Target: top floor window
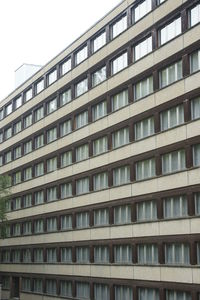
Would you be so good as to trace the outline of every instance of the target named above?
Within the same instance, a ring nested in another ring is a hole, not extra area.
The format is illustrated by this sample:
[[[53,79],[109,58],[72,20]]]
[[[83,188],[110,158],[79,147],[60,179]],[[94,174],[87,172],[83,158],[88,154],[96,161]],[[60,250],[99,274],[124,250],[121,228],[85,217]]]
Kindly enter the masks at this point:
[[[134,22],[136,22],[146,15],[146,14],[152,10],[152,1],[150,0],[146,0],[140,3],[134,8],[133,12],[133,16]]]
[[[7,117],[12,111],[12,103],[8,104],[5,108],[5,113]]]
[[[57,80],[57,70],[56,69],[52,71],[47,75],[47,79],[48,85],[50,85]]]
[[[198,4],[190,10],[189,18],[190,17],[189,21],[190,25],[189,23],[190,27],[191,27],[195,25],[200,22],[200,4]]]
[[[84,47],[75,54],[75,64],[77,65],[81,63],[82,61],[86,59],[88,55],[87,54],[87,45],[84,46]]]
[[[70,71],[71,69],[71,58],[68,59],[61,64],[60,67],[60,71],[61,75],[63,75]]]
[[[25,93],[25,97],[24,100],[27,102],[28,101],[32,98],[33,94],[32,93],[32,88],[28,89]]]
[[[127,26],[127,15],[125,15],[119,19],[113,24],[111,28],[112,32],[112,38],[114,38],[119,35],[119,34],[125,30],[126,30]]]
[[[98,35],[98,36],[94,38],[92,45],[93,45],[93,52],[95,52],[101,48],[106,44],[106,33],[104,30],[103,32]]]
[[[174,20],[170,23],[164,27],[160,30],[160,44],[162,45],[166,43],[174,38],[182,32],[181,25],[181,17],[178,18]]]
[[[19,108],[22,104],[22,97],[21,96],[19,97],[18,98],[14,100],[14,103],[15,109]]]
[[[43,79],[38,82],[36,84],[35,91],[36,89],[36,94],[40,93],[44,88],[44,79]]]

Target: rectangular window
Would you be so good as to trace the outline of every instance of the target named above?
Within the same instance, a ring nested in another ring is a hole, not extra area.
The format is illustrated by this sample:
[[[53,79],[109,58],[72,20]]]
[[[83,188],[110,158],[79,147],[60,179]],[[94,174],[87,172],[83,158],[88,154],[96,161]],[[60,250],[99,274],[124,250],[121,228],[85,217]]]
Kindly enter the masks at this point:
[[[90,192],[89,191],[89,178],[87,177],[85,178],[83,178],[76,181],[76,194],[78,195],[86,193]]]
[[[75,96],[78,97],[88,91],[88,80],[86,77],[85,79],[81,81],[75,85]]]
[[[52,295],[57,295],[57,281],[53,279],[47,279],[46,282],[46,293]]]
[[[43,262],[43,249],[39,248],[38,249],[34,249],[34,253],[33,251],[34,255],[34,262],[40,263]]]
[[[53,263],[57,262],[57,249],[55,248],[51,248],[47,249],[47,262],[49,263]]]
[[[31,87],[30,89],[25,92],[25,97],[24,98],[25,102],[29,101],[32,97],[33,96],[32,89]]]
[[[22,96],[18,97],[18,98],[14,100],[14,103],[15,109],[19,108],[22,104]]]
[[[134,89],[135,101],[136,101],[142,98],[147,96],[152,93],[153,93],[153,76],[151,76],[135,84]]]
[[[35,110],[34,115],[35,122],[37,122],[38,121],[44,117],[44,107],[42,106],[40,107],[39,108]]]
[[[183,217],[188,215],[187,198],[186,196],[176,196],[172,197],[169,197],[164,199],[164,203],[163,207],[164,213],[164,218],[172,218]]]
[[[29,168],[24,169],[24,181],[26,181],[32,179],[32,167],[27,167]]]
[[[200,144],[196,144],[198,145],[195,145],[192,147],[193,151],[193,166],[200,166]]]
[[[61,75],[63,75],[70,71],[71,69],[71,58],[68,58],[67,60],[63,62],[60,66],[60,71]]]
[[[189,246],[188,244],[178,243],[174,243],[170,244],[166,244],[165,247],[165,263],[168,264],[190,264],[190,251]]]
[[[109,300],[110,298],[109,286],[105,284],[95,283],[94,284],[94,300],[100,300],[104,299],[105,300]]]
[[[75,64],[77,65],[79,64],[87,58],[88,54],[88,52],[87,45],[84,46],[84,47],[75,54]]]
[[[199,23],[200,21],[200,4],[198,4],[190,10],[190,27],[191,27]]]
[[[48,218],[47,221],[47,232],[50,232],[57,231],[57,218],[55,217],[51,217],[53,218]]]
[[[52,201],[57,200],[57,187],[55,186],[53,187],[47,188],[47,202],[48,202]]]
[[[128,66],[128,55],[126,51],[125,53],[124,53],[113,60],[112,59],[111,66],[111,71],[112,75],[116,74],[117,73]]]
[[[175,172],[183,170],[186,168],[185,154],[185,150],[180,150],[176,151],[162,155],[162,174],[172,173]]]
[[[50,85],[56,81],[57,79],[57,70],[56,69],[54,70],[47,75],[47,79],[48,85]]]
[[[191,295],[190,293],[186,292],[178,291],[170,290],[166,290],[165,292],[166,300],[192,300]]]
[[[42,134],[38,136],[35,138],[35,149],[37,149],[43,146],[44,144],[44,135]]]
[[[6,140],[12,136],[12,127],[10,127],[6,129],[4,133],[4,136],[5,140]]]
[[[139,20],[152,10],[152,1],[150,0],[146,0],[142,2],[135,7],[133,11],[134,17],[133,16],[134,22],[137,22]]]
[[[97,263],[109,263],[109,247],[107,246],[95,246],[94,249],[94,262]]]
[[[106,80],[106,66],[103,67],[97,71],[92,74],[92,87],[94,87],[102,82]]]
[[[93,44],[93,52],[95,52],[101,48],[106,44],[106,33],[104,30],[103,32],[99,34],[96,38],[94,38],[93,42],[92,46]]]
[[[10,254],[10,250],[4,250],[6,251],[2,251],[2,262],[5,263],[9,263],[10,261],[11,255]]]
[[[0,109],[0,119],[1,121],[4,117],[3,116],[3,109]]]
[[[23,122],[19,121],[13,125],[13,130],[14,134],[15,134],[19,133],[22,129],[22,123]]]
[[[24,118],[24,128],[26,128],[32,125],[32,113],[30,114]]]
[[[100,138],[94,141],[93,142],[93,155],[97,155],[105,152],[108,150],[108,141],[107,136]]]
[[[196,98],[192,100],[191,101],[191,116],[192,120],[194,120],[200,118],[200,97],[199,97],[197,98]]]
[[[17,210],[21,208],[21,197],[16,197],[18,198],[13,199],[13,210]]]
[[[137,140],[141,140],[139,139],[145,138],[154,134],[155,132],[154,117],[150,117],[150,118],[145,119],[134,124],[135,138]]]
[[[76,162],[84,160],[88,158],[89,156],[89,148],[88,144],[87,144],[80,146],[75,149],[76,155]]]
[[[113,299],[118,300],[132,300],[133,298],[133,292],[131,287],[124,286],[120,285],[115,285],[114,288],[114,292],[115,298]]]
[[[159,72],[160,86],[160,88],[162,88],[171,84],[181,79],[182,77],[182,61],[178,61],[180,62],[175,63],[164,69]]]
[[[36,220],[34,223],[34,232],[37,233],[43,233],[44,231],[44,224],[43,220],[39,219],[41,220]]]
[[[20,261],[20,250],[13,250],[12,255],[12,262],[17,263],[21,262]]]
[[[44,174],[44,163],[42,162],[35,165],[35,177],[36,177],[40,176]]]
[[[7,116],[12,113],[12,103],[8,104],[5,108],[5,112],[6,116]]]
[[[158,300],[160,299],[159,295],[159,291],[158,289],[150,288],[138,288],[138,300]]]
[[[134,47],[134,57],[135,61],[136,61],[148,54],[148,53],[152,52],[152,36],[151,36],[147,38],[138,44]]]
[[[10,277],[8,276],[2,276],[2,289],[6,290],[5,289],[11,290],[10,289]]]
[[[12,156],[11,151],[8,151],[5,155],[5,163],[7,163],[11,161],[12,159],[11,160]]]
[[[43,280],[38,278],[37,279],[33,279],[33,289],[34,293],[43,293]]]
[[[65,167],[71,164],[72,164],[72,151],[68,151],[63,153],[62,153],[60,158],[61,162],[61,167]]]
[[[90,299],[90,287],[89,283],[81,282],[76,282],[76,297],[80,299]]]
[[[129,143],[129,128],[125,128],[118,130],[113,133],[112,134],[112,146],[114,149]]]
[[[157,218],[157,205],[156,201],[152,200],[153,201],[145,201],[138,203],[137,203],[136,207],[137,217],[137,221],[141,221],[156,220]]]
[[[67,230],[72,229],[72,216],[70,215],[63,215],[65,216],[61,216],[61,230]]]
[[[32,194],[28,194],[24,196],[23,199],[23,203],[24,207],[28,207],[32,206]]]
[[[114,38],[127,29],[127,15],[125,15],[123,16],[114,23],[111,28],[112,34],[112,38]]]
[[[115,207],[114,208],[114,224],[121,224],[130,223],[131,221],[131,206],[129,205],[123,205]]]
[[[97,174],[93,176],[93,190],[96,191],[104,189],[108,187],[108,176],[107,172],[102,172],[104,173]]]
[[[47,131],[47,143],[53,142],[53,141],[57,139],[57,127],[55,127]]]
[[[36,83],[36,89],[35,87],[36,93],[37,94],[39,94],[44,88],[44,79],[40,80],[40,81]]]
[[[126,106],[128,103],[128,89],[125,90],[115,95],[111,98],[111,101],[112,111],[115,111],[121,108],[122,107]]]
[[[57,111],[57,99],[55,99],[57,98],[53,99],[46,104],[47,115],[55,111],[56,109]]]
[[[63,183],[65,184],[61,184],[60,188],[61,198],[62,199],[72,196],[72,184],[70,183]]]
[[[184,109],[183,104],[182,104],[175,107],[173,107],[160,113],[160,119],[161,127],[161,131],[168,130],[166,129],[172,128],[179,125],[184,123]]]
[[[4,165],[3,164],[3,155],[0,155],[0,166]]]
[[[34,193],[34,201],[35,205],[42,204],[44,201],[44,191],[40,190],[42,191],[38,191]]]
[[[142,161],[136,163],[136,180],[142,180],[150,178],[155,176],[156,175],[155,164],[155,160],[156,159],[153,158],[149,159]]]
[[[56,170],[57,168],[57,157],[53,157],[53,158],[48,159],[46,163],[47,163],[47,172],[51,172]]]
[[[174,38],[180,34],[181,34],[182,31],[181,26],[181,17],[178,18],[174,20],[159,31],[160,37],[160,45],[162,45],[166,43]]]
[[[68,247],[67,248],[65,247],[66,248],[61,248],[61,262],[72,262],[72,248]]]
[[[200,70],[200,50],[199,50],[195,52],[190,55],[190,73],[193,73],[199,70]]]
[[[32,152],[32,140],[29,141],[24,143],[24,155],[29,153]]]
[[[107,115],[107,102],[105,101],[103,101],[99,103],[92,107],[92,120],[95,121]]]
[[[13,174],[13,184],[15,185],[21,183],[21,171],[19,171]]]
[[[85,111],[79,114],[75,117],[75,129],[81,128],[82,127],[88,124],[88,111]]]
[[[106,208],[101,208],[103,209],[98,209],[94,211],[94,224],[95,226],[108,225],[109,223],[109,210]]]
[[[25,263],[30,263],[31,261],[31,250],[30,249],[26,249],[24,250],[23,251],[22,256],[24,264]]]
[[[76,262],[79,263],[89,263],[90,254],[89,247],[77,247],[76,250]]]
[[[60,106],[62,106],[68,103],[72,100],[71,97],[71,88],[70,88],[64,92],[60,95]]]
[[[21,234],[21,226],[18,222],[18,224],[14,224],[13,227],[13,236],[20,236]]]
[[[123,166],[125,167],[120,167],[113,170],[113,186],[116,186],[125,184],[130,182],[130,167],[128,166]]]
[[[89,212],[80,212],[82,213],[77,213],[76,216],[76,227],[80,229],[81,228],[85,228],[89,227]]]
[[[13,154],[14,158],[15,159],[22,157],[21,156],[21,146],[17,146],[19,147],[14,148],[14,156]]]
[[[123,264],[132,263],[132,249],[130,245],[118,245],[114,246],[114,262],[117,263]]]
[[[72,282],[68,281],[62,281],[64,280],[60,281],[60,295],[64,297],[68,297],[72,298]]]
[[[23,234],[26,235],[32,234],[32,225],[30,221],[28,222],[23,223]]]
[[[141,264],[158,264],[158,249],[157,245],[151,244],[142,244],[137,246],[138,259],[138,263]]]
[[[31,282],[30,278],[22,278],[22,291],[31,291]]]
[[[3,134],[4,133],[0,132],[0,143],[4,142],[3,141]]]

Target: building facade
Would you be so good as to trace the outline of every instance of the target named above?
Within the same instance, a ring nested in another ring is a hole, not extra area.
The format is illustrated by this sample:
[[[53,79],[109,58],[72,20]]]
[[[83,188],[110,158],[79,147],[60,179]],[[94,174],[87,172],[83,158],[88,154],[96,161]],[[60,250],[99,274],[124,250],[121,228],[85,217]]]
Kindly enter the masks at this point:
[[[78,39],[0,103],[0,173],[10,175],[12,197],[7,203],[8,216],[7,237],[0,241],[0,273],[3,286],[3,299],[15,298],[36,300],[65,299],[117,300],[200,300],[200,117],[200,2],[187,0],[127,0],[122,2]]]

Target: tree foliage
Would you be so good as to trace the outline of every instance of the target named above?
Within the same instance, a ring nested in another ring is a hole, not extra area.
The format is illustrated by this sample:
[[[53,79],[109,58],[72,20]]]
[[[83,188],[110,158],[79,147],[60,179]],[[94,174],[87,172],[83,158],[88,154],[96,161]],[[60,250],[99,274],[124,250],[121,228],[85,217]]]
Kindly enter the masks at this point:
[[[6,175],[0,175],[0,238],[5,238],[6,234],[6,224],[7,220],[6,211],[6,203],[10,196],[10,192],[9,188],[10,184],[10,177]]]

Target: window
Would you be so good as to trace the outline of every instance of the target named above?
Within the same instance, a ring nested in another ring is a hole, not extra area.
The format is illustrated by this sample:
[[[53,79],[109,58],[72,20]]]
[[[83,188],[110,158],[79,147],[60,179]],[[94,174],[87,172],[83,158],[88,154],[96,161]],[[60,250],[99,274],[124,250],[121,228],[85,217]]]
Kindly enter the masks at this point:
[[[24,207],[28,207],[32,206],[32,194],[28,194],[24,196],[23,199],[23,203]]]
[[[34,249],[33,253],[34,255],[34,262],[39,262],[37,263],[43,262],[43,249],[37,248],[39,249]]]
[[[35,138],[35,149],[37,149],[43,146],[44,144],[44,135],[42,134],[38,136]]]
[[[30,249],[27,249],[23,250],[22,256],[23,258],[23,262],[26,263],[30,263],[31,261],[31,250]]]
[[[35,122],[37,122],[38,121],[44,117],[44,107],[42,106],[40,107],[39,108],[35,110],[34,115]]]
[[[21,262],[20,261],[20,250],[13,250],[12,255],[12,262],[17,263]]]
[[[108,174],[106,172],[102,172],[104,173],[97,174],[93,176],[93,187],[94,191],[100,190],[104,189],[108,187]]]
[[[118,300],[122,300],[126,299],[127,300],[131,300],[133,299],[133,295],[132,288],[130,287],[119,285],[115,285],[114,288],[114,292],[115,298],[113,299]]]
[[[76,262],[79,263],[89,263],[89,259],[90,255],[88,254],[90,254],[89,247],[77,247],[76,250]]]
[[[47,114],[49,114],[55,111],[56,109],[57,111],[57,99],[55,99],[57,98],[53,99],[46,104]]]
[[[75,96],[77,97],[88,91],[88,80],[86,77],[85,79],[81,81],[75,85]]]
[[[36,220],[34,223],[34,232],[37,233],[42,233],[44,230],[44,224],[43,220],[39,219],[41,220]]]
[[[114,224],[121,224],[130,223],[131,221],[131,206],[129,205],[123,205],[115,207],[114,208]]]
[[[136,22],[146,15],[146,14],[152,10],[152,4],[151,0],[146,0],[142,2],[135,7],[133,12],[134,16],[134,22]]]
[[[152,200],[153,201],[145,201],[138,203],[137,203],[136,207],[137,217],[137,221],[141,221],[156,220],[157,218],[157,205],[156,201]]]
[[[184,170],[186,168],[185,161],[185,150],[179,150],[166,154],[162,155],[162,172],[163,174],[172,173],[178,171]]]
[[[18,198],[13,199],[13,210],[17,210],[21,208],[21,197],[16,197]]]
[[[23,223],[23,234],[26,235],[32,234],[32,225],[30,221]]]
[[[190,27],[194,26],[195,25],[200,22],[200,4],[198,4],[190,10]]]
[[[81,62],[87,58],[88,54],[87,45],[84,46],[84,47],[75,54],[75,64],[77,65],[81,63]]]
[[[127,15],[125,15],[122,17],[113,24],[111,28],[112,32],[112,38],[114,38],[124,31],[125,30],[127,29]]]
[[[44,193],[41,189],[41,191],[38,191],[34,193],[34,199],[35,205],[42,204],[44,201]]]
[[[76,227],[80,229],[80,228],[84,228],[89,227],[89,212],[80,212],[82,213],[77,213],[76,216]]]
[[[135,61],[136,61],[143,57],[149,53],[152,52],[152,36],[151,36],[147,38],[134,47],[134,57]]]
[[[13,184],[15,185],[21,183],[21,171],[19,171],[13,174]]]
[[[50,85],[57,80],[57,70],[56,69],[54,70],[47,75],[47,79],[48,85]]]
[[[7,163],[11,161],[12,160],[11,157],[12,159],[11,151],[8,151],[5,155],[5,163]]]
[[[117,263],[121,263],[125,264],[128,263],[132,263],[132,249],[130,245],[115,245],[114,248],[114,262]]]
[[[184,123],[184,109],[183,104],[182,104],[175,107],[169,109],[160,113],[160,117],[161,129],[163,131],[174,127]]]
[[[36,177],[40,176],[44,174],[44,163],[42,162],[35,165],[35,177]]]
[[[71,69],[71,58],[68,59],[61,64],[60,67],[60,71],[61,75],[63,75],[70,71]]]
[[[53,263],[57,262],[57,252],[56,248],[51,248],[47,249],[47,262],[49,263]]]
[[[34,293],[43,293],[43,280],[38,278],[37,279],[33,279],[33,289]]]
[[[17,224],[14,224],[13,227],[13,236],[19,236],[21,233],[21,226],[18,222]]]
[[[135,96],[135,101],[136,101],[142,98],[147,96],[152,93],[153,93],[153,76],[151,76],[137,83],[135,86],[134,92]]]
[[[64,230],[71,229],[72,227],[72,216],[70,215],[63,215],[65,216],[61,216],[61,229]]]
[[[108,150],[108,141],[107,136],[104,136],[104,137],[97,139],[94,141],[93,142],[93,155],[97,155],[105,152]]]
[[[0,132],[0,143],[4,142],[3,141],[3,134],[4,133]]]
[[[194,194],[195,204],[195,213],[196,215],[200,215],[200,193],[199,192]]]
[[[113,75],[117,73],[128,66],[128,56],[126,51],[125,53],[124,53],[113,60],[112,59],[111,66],[111,71],[112,75]]]
[[[61,199],[62,199],[72,196],[72,184],[70,183],[63,183],[65,184],[61,184],[60,188],[61,194]]]
[[[128,89],[125,90],[115,95],[111,98],[111,101],[112,111],[115,111],[121,108],[122,107],[126,106],[128,103]]]
[[[3,118],[3,109],[0,109],[0,120],[4,119]]]
[[[80,299],[90,299],[90,287],[89,283],[81,282],[77,282],[76,285],[76,297]]]
[[[129,143],[129,128],[125,128],[118,130],[113,133],[112,134],[112,146],[113,148],[117,148],[124,145]]]
[[[189,245],[181,243],[174,244],[174,243],[172,244],[166,244],[165,247],[165,263],[168,264],[189,264],[190,262],[190,254]]]
[[[162,88],[171,84],[182,78],[182,61],[178,61],[180,62],[175,63],[164,69],[159,73],[160,77],[160,88]]]
[[[173,218],[187,216],[188,212],[187,205],[187,197],[185,196],[176,196],[172,197],[169,197],[165,199],[164,200],[164,208],[163,206],[164,212],[164,218]]]
[[[155,133],[154,118],[155,117],[152,117],[145,119],[136,123],[135,123],[134,127],[135,135],[135,139],[138,140],[139,140],[146,137],[153,135]]]
[[[142,244],[137,246],[138,259],[138,263],[141,264],[158,264],[158,249],[157,245],[151,244]]]
[[[22,290],[25,291],[31,291],[31,279],[29,278],[22,278]]]
[[[142,161],[136,163],[136,180],[142,180],[150,178],[155,176],[156,175],[155,168],[155,160],[156,159],[153,158],[149,159]]]
[[[128,183],[130,182],[130,167],[128,166],[123,166],[125,167],[120,167],[113,170],[113,186],[116,186]]]
[[[2,276],[2,289],[6,289],[10,290],[10,277],[8,276]]]
[[[0,155],[0,166],[4,165],[3,164],[3,155]]]
[[[36,83],[36,94],[40,93],[44,88],[44,79],[40,80],[40,81]]]
[[[14,103],[15,109],[19,108],[22,104],[22,97],[21,96],[19,97],[18,98],[14,100]]]
[[[8,104],[5,108],[5,112],[6,116],[7,116],[12,113],[12,103]]]
[[[53,142],[53,141],[57,139],[57,127],[55,127],[47,131],[47,143]]]
[[[62,281],[64,280],[60,281],[60,295],[66,297],[70,297],[71,299],[72,295],[72,282],[68,281]]]
[[[79,114],[75,117],[75,129],[81,128],[82,127],[88,124],[88,111],[85,111]]]
[[[55,186],[53,187],[47,188],[47,202],[48,202],[52,201],[57,200],[57,187]]]
[[[62,106],[70,102],[71,100],[71,88],[70,88],[64,92],[60,95],[60,106]]]
[[[47,279],[46,282],[46,293],[52,295],[56,295],[57,293],[57,284],[56,280],[52,279]]]
[[[13,154],[14,158],[15,159],[22,157],[21,156],[21,146],[17,146],[19,147],[14,148],[14,156]]]
[[[6,140],[12,136],[12,128],[10,127],[6,129],[4,133],[4,137],[5,139]]]
[[[138,300],[158,300],[160,299],[159,295],[159,291],[158,289],[150,288],[138,288]]]
[[[24,155],[29,153],[32,152],[32,140],[29,141],[24,143]]]
[[[160,44],[162,45],[166,43],[174,38],[180,34],[181,34],[181,16],[170,23],[160,30]]]
[[[195,52],[190,55],[190,73],[192,73],[198,71],[200,68],[200,50],[199,50]]]
[[[92,46],[93,44],[93,52],[95,52],[101,48],[106,44],[106,33],[104,30],[103,32],[99,34],[96,38],[94,38],[93,42]]]
[[[199,118],[200,118],[200,97],[199,97],[197,98],[196,98],[192,100],[191,101],[191,114],[192,120]]]
[[[81,146],[80,146],[76,148],[76,160],[77,162],[88,158],[89,156],[89,148],[88,144],[86,144]]]
[[[105,101],[103,101],[99,103],[92,107],[92,120],[95,121],[107,115],[107,102]]]
[[[32,167],[27,167],[29,168],[24,169],[24,181],[32,179]]]
[[[50,232],[58,230],[57,229],[57,218],[55,217],[51,217],[53,218],[48,218],[47,221],[47,232]]]
[[[66,248],[61,248],[61,262],[72,262],[72,248],[68,247],[67,248],[65,247]]]
[[[61,160],[61,167],[65,167],[71,164],[72,162],[72,151],[68,151],[63,153],[62,153],[60,158]]]
[[[106,66],[103,67],[97,71],[92,74],[92,87],[94,87],[102,82],[106,80]]]
[[[57,157],[54,157],[47,160],[47,172],[51,172],[56,170],[57,168]]]
[[[2,262],[5,263],[9,263],[10,261],[11,255],[10,254],[10,250],[5,250],[3,251],[2,252]]]
[[[109,263],[109,247],[107,246],[95,246],[94,249],[94,262],[97,263]]]
[[[24,128],[26,128],[32,125],[32,113],[28,115],[24,118]]]
[[[109,286],[105,284],[95,283],[94,284],[94,300],[100,300],[104,299],[105,300],[109,300],[110,298]]]
[[[14,134],[15,134],[19,133],[22,129],[22,123],[23,122],[19,121],[18,122],[14,124],[13,129]]]
[[[185,300],[191,300],[192,298],[191,299],[191,294],[186,292],[178,291],[170,290],[166,290],[165,295],[166,293],[166,300],[178,300],[176,299]]]
[[[25,102],[29,101],[32,97],[33,96],[32,92],[32,88],[31,88],[25,92],[25,99],[24,97]]]
[[[108,225],[109,223],[109,210],[106,208],[101,208],[103,209],[98,209],[94,211],[94,225],[97,226],[104,225]]]

